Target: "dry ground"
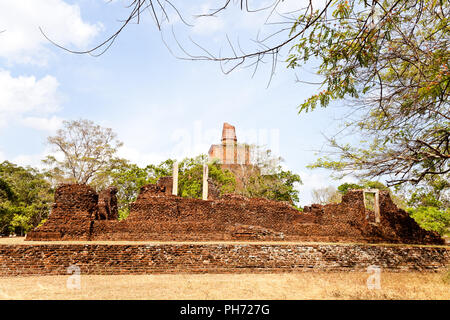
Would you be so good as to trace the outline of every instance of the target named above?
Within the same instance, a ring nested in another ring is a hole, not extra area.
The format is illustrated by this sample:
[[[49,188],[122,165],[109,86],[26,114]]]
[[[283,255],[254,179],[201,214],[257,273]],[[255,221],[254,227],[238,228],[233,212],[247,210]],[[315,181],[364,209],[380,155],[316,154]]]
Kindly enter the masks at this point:
[[[369,275],[363,272],[347,273],[324,273],[307,272],[298,274],[236,274],[232,275],[218,274],[190,275],[131,275],[97,276],[89,275],[81,276],[81,289],[68,289],[66,285],[69,276],[49,276],[0,278],[0,299],[162,299],[304,299],[439,299],[450,300],[450,277],[441,273],[424,273],[414,272],[392,273],[381,273],[381,288],[369,290],[365,284]]]

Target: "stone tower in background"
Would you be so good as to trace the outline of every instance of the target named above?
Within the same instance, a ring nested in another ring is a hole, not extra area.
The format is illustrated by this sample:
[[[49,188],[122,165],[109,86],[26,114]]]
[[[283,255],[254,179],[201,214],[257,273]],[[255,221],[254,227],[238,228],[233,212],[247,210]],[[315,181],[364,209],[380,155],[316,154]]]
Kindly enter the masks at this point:
[[[223,126],[222,133],[221,144],[212,144],[208,153],[210,161],[218,160],[222,168],[230,170],[235,174],[238,188],[242,185],[242,181],[245,176],[255,169],[252,163],[252,147],[247,144],[239,144],[237,141],[236,130],[234,126],[228,123],[224,123]]]
[[[251,149],[250,145],[246,144],[238,144],[237,139],[235,127],[227,123],[223,124],[221,144],[215,144],[211,146],[208,153],[210,160],[217,160],[225,167],[229,167],[235,165],[251,165]]]
[[[222,135],[222,144],[235,144],[237,143],[237,139],[235,129],[235,127],[227,123],[225,123],[223,124]]]

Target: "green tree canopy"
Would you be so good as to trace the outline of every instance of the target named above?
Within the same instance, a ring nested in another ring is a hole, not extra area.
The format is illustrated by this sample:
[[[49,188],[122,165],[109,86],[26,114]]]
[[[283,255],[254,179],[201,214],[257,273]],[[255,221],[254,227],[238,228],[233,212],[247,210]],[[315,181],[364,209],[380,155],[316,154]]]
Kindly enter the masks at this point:
[[[418,224],[423,228],[427,230],[434,231],[438,232],[440,235],[444,235],[450,232],[449,230],[450,226],[450,209],[448,208],[445,210],[430,206],[421,206],[417,208],[410,208],[407,210],[411,217],[415,219]]]
[[[427,179],[422,183],[409,188],[405,188],[404,193],[408,195],[408,205],[412,207],[434,207],[442,209],[446,209],[450,207],[450,182],[446,180],[441,177],[436,177]]]
[[[207,155],[201,155],[194,158],[186,158],[179,163],[179,192],[181,196],[193,198],[202,198],[203,168],[203,164],[208,163],[208,176],[218,187],[221,194],[229,193],[235,191],[236,183],[236,179],[232,172],[226,169],[222,169],[220,165],[217,161],[212,162],[208,162],[208,158]]]
[[[33,227],[37,226],[40,222],[48,216],[53,198],[53,190],[50,184],[38,170],[29,167],[25,168],[16,165],[5,160],[0,166],[0,234],[17,233],[21,234],[25,233]]]
[[[363,180],[356,184],[357,183],[344,183],[338,186],[337,190],[342,194],[346,194],[350,189],[373,189],[386,190],[390,190],[389,188],[382,183],[378,181],[365,181]]]
[[[284,160],[281,157],[273,156],[272,151],[261,146],[252,146],[255,154],[254,164],[246,169],[241,178],[243,186],[241,188],[237,188],[236,192],[249,197],[260,197],[272,200],[288,202],[295,205],[299,200],[299,196],[298,185],[302,184],[300,176],[289,170],[283,168],[282,164]]]

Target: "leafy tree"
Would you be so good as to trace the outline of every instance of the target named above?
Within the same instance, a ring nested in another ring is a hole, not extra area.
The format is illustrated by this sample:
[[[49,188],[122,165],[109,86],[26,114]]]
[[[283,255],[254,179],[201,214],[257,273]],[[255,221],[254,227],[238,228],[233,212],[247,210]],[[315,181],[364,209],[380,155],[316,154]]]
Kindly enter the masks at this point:
[[[160,177],[168,176],[171,176],[173,172],[173,165],[175,161],[176,160],[170,159],[168,159],[164,161],[157,165],[155,165],[151,164],[147,166],[147,169],[155,184]],[[180,167],[179,165],[179,171],[181,166],[182,168],[183,166],[182,164]],[[185,159],[186,162],[189,159]]]
[[[421,206],[415,209],[410,207],[407,211],[413,219],[414,218],[419,225],[426,230],[435,231],[442,235],[449,233],[450,223],[450,209],[442,210],[438,208],[429,206],[427,207]]]
[[[46,218],[50,210],[53,199],[53,190],[51,186],[44,176],[35,169],[29,167],[25,168],[18,166],[7,161],[0,164],[0,234],[15,233],[23,234],[39,224],[41,220]]]
[[[250,197],[261,197],[278,201],[285,201],[293,204],[299,202],[299,192],[296,188],[297,184],[301,183],[300,176],[288,170],[283,170],[281,166],[277,166],[272,174],[262,174],[255,171],[248,179],[245,189],[240,192],[243,194]]]
[[[6,181],[0,178],[0,200],[14,201],[16,198],[16,196],[9,185]]]
[[[448,222],[450,218],[450,197],[449,193],[450,187],[448,181],[439,177],[438,177],[424,179],[419,185],[407,185],[399,189],[399,191],[405,202],[408,207],[407,210],[411,217],[413,217],[420,226],[426,229],[435,231],[441,234],[441,235],[450,234],[450,231]]]
[[[207,155],[201,155],[194,158],[187,158],[180,162],[179,167],[180,172],[179,175],[179,192],[181,196],[193,198],[202,198],[203,170],[203,164],[207,162]],[[208,163],[208,176],[219,188],[221,194],[229,193],[234,191],[236,186],[236,179],[232,172],[226,169],[222,169],[220,165],[217,161]]]
[[[13,214],[9,208],[3,204],[0,204],[0,235],[4,235],[9,234],[9,227],[11,222],[13,218]]]
[[[26,214],[14,214],[10,224],[10,228],[9,228],[11,232],[15,232],[15,230],[20,230],[20,235],[22,236],[29,231],[32,227],[30,223],[30,218],[31,217]]]
[[[260,197],[278,201],[285,201],[295,205],[299,200],[299,192],[297,186],[302,183],[300,176],[289,170],[285,170],[282,166],[283,159],[280,157],[273,156],[271,150],[263,148],[262,146],[252,146],[255,154],[254,165],[242,169],[246,172],[240,177],[243,186],[237,188],[236,192],[249,197]]]
[[[439,177],[435,177],[432,179],[427,179],[422,183],[416,186],[412,186],[409,188],[405,188],[404,192],[410,195],[407,201],[408,205],[413,207],[426,206],[437,207],[435,208],[445,209],[450,207],[450,182],[446,180]]]
[[[360,185],[361,184],[348,183],[344,183],[337,187],[338,191],[342,194],[346,194],[350,189],[364,189],[364,186]]]
[[[344,183],[337,187],[338,191],[342,194],[346,194],[350,189],[370,189],[389,190],[390,192],[390,189],[382,183],[378,181],[367,181],[363,180],[358,183],[359,184],[351,183]]]
[[[290,67],[296,68],[313,56],[319,63],[318,74],[322,76],[321,84],[324,89],[306,100],[300,107],[300,112],[313,110],[318,106],[326,107],[332,100],[347,99],[349,106],[353,106],[355,121],[348,121],[347,126],[358,130],[369,140],[355,147],[330,138],[330,145],[339,157],[322,157],[312,166],[333,169],[340,175],[357,172],[359,177],[379,177],[388,174],[388,184],[393,185],[409,182],[417,183],[428,177],[439,175],[448,177],[450,123],[448,102],[450,73],[449,69],[450,53],[448,49],[450,4],[446,1],[425,0],[421,1],[355,1],[335,1],[331,14],[320,16],[319,12],[300,15],[292,32],[303,26],[308,20],[318,18],[315,26],[297,42],[288,60]]]
[[[85,184],[95,182],[95,180],[101,173],[109,168],[117,150],[123,144],[117,140],[116,135],[110,128],[104,128],[95,124],[91,121],[82,119],[73,121],[64,121],[64,128],[58,130],[56,135],[48,138],[49,144],[53,146],[57,152],[61,152],[64,156],[64,160],[59,160],[54,156],[47,156],[44,162],[52,168],[49,171],[49,175],[58,182],[62,182],[81,183]]]

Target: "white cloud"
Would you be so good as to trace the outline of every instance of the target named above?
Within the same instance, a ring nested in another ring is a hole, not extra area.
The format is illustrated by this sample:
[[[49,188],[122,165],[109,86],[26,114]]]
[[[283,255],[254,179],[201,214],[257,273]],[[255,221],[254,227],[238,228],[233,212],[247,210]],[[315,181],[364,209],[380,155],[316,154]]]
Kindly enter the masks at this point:
[[[24,167],[29,166],[40,169],[44,169],[46,167],[42,160],[46,158],[46,156],[50,155],[54,156],[59,160],[61,160],[61,156],[58,152],[54,152],[49,145],[40,153],[28,154],[20,154],[15,156],[11,159],[7,160],[9,161],[20,166]]]
[[[39,29],[40,26],[50,38],[57,43],[64,46],[71,46],[77,48],[85,48],[89,43],[98,33],[102,27],[101,24],[90,24],[83,21],[81,17],[79,5],[70,5],[61,0],[22,0],[18,1],[4,0],[0,0],[0,30],[5,30],[0,36],[1,41],[0,52],[0,57],[4,57],[11,62],[45,64],[48,53],[44,46],[50,44],[41,33]]]
[[[53,128],[58,124],[59,118],[43,119],[47,116],[60,110],[60,98],[57,90],[59,85],[57,79],[48,75],[41,79],[37,79],[33,76],[25,76],[13,77],[8,71],[0,70],[0,127],[5,126],[11,121],[18,120],[22,122],[22,124],[41,129],[48,125]]]
[[[50,117],[52,118],[34,117],[28,117],[21,119],[21,122],[24,126],[43,131],[49,131],[53,132],[60,128],[62,125],[63,119],[59,117],[55,116]]]
[[[198,34],[206,35],[211,34],[224,29],[225,28],[225,24],[224,20],[218,17],[200,17],[196,22],[194,26],[193,31]]]
[[[135,148],[124,146],[122,146],[117,153],[118,156],[126,159],[142,167],[144,167],[150,164],[157,164],[170,158],[169,154],[163,153],[159,153],[155,152],[151,153],[146,153],[142,152]]]

